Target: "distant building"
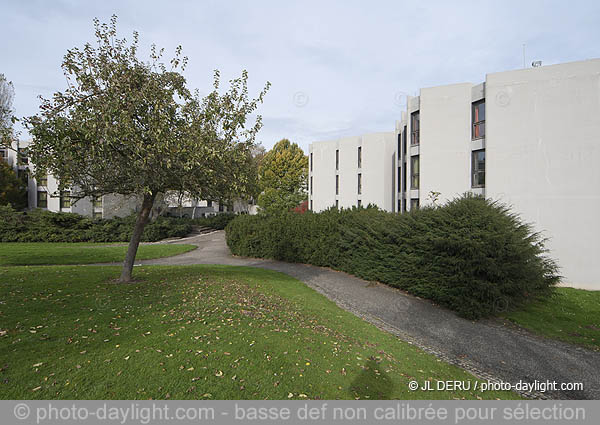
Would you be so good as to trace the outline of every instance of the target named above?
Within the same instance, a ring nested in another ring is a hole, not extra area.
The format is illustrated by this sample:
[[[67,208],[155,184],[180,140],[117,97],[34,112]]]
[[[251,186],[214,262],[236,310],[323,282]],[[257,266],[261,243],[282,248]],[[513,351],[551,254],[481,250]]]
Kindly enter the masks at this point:
[[[53,212],[69,212],[95,218],[104,218],[123,217],[134,213],[141,207],[141,203],[136,196],[128,197],[116,194],[110,194],[94,199],[88,197],[81,199],[76,202],[72,199],[70,190],[58,191],[58,180],[50,174],[38,181],[33,176],[33,165],[27,156],[26,149],[30,141],[14,142],[13,149],[0,149],[0,157],[12,166],[19,177],[27,181],[28,209],[42,208]],[[251,203],[239,200],[230,203],[213,201],[183,199],[180,204],[178,197],[173,195],[166,195],[163,200],[155,205],[155,212],[175,216],[183,216],[196,218],[214,215],[225,212],[231,212],[256,213],[256,206]]]
[[[400,213],[429,204],[436,198],[439,204],[468,191],[511,205],[514,211],[549,238],[547,246],[561,266],[566,282],[576,286],[600,289],[600,223],[600,92],[600,59],[488,74],[482,84],[463,83],[420,89],[420,96],[408,97],[406,109],[396,123],[395,131],[314,143],[309,146],[309,208],[317,212],[330,207],[350,207],[372,203],[387,211]]]

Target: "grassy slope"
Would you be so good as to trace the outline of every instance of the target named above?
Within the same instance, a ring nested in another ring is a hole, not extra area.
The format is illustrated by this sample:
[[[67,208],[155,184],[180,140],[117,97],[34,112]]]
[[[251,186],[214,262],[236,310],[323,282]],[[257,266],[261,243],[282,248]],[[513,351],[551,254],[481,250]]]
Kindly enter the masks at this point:
[[[589,291],[570,288],[557,288],[554,295],[546,300],[532,304],[520,311],[510,313],[506,318],[519,325],[545,336],[588,347],[596,350],[600,350],[600,291]]]
[[[119,246],[106,244],[78,243],[0,243],[0,265],[31,265],[54,264],[81,264],[123,261],[128,246],[121,245]],[[154,245],[140,245],[136,256],[137,260],[165,257],[180,254],[195,249],[194,245],[170,244],[156,244]]]
[[[280,273],[251,268],[219,266],[153,267],[136,268],[137,283],[124,285],[109,283],[120,271],[115,267],[82,267],[52,266],[35,268],[9,267],[0,268],[0,335],[0,392],[3,398],[85,399],[208,398],[220,399],[355,398],[515,398],[514,393],[452,391],[444,392],[409,392],[406,386],[410,380],[474,380],[473,376],[387,334],[347,312],[297,280]]]

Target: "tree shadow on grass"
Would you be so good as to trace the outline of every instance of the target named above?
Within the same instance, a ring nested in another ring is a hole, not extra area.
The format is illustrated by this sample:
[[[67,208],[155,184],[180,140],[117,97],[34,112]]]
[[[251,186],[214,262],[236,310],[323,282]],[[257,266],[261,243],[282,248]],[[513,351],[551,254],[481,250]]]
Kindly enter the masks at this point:
[[[364,366],[363,369],[351,384],[349,391],[353,398],[382,400],[383,399],[390,399],[393,391],[394,385],[392,381],[387,375],[383,369],[382,365],[377,363],[373,358],[370,358]]]

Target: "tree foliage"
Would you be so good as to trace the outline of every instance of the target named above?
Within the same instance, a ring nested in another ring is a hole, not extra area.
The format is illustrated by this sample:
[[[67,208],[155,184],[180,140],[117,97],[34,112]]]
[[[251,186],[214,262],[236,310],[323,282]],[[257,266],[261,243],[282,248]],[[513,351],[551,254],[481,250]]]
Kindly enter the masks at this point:
[[[268,152],[264,156],[259,168],[259,178],[261,193],[258,203],[262,210],[268,213],[274,213],[280,211],[286,211],[297,206],[302,201],[306,199],[308,167],[308,158],[296,143],[292,143],[287,139],[282,139]]]
[[[0,205],[11,205],[14,209],[19,210],[23,209],[27,207],[27,181],[18,177],[12,167],[6,162],[0,159]]]
[[[251,158],[249,153],[261,124],[261,116],[250,126],[247,119],[263,100],[270,83],[252,100],[248,94],[246,70],[239,78],[230,80],[230,90],[220,94],[220,73],[215,70],[213,91],[204,98],[189,91],[182,73],[188,61],[179,45],[168,66],[162,62],[163,50],[152,46],[150,60],[145,62],[138,59],[138,33],[133,33],[133,42],[117,38],[116,15],[109,24],[94,20],[97,46],[88,43],[81,49],[76,47],[67,51],[62,66],[69,87],[64,91],[55,93],[52,99],[43,99],[40,114],[27,119],[26,123],[33,139],[29,152],[38,173],[49,172],[59,179],[61,187],[70,184],[72,197],[76,199],[107,194],[138,195],[142,201],[121,280],[129,280],[137,246],[156,196],[171,191],[185,192],[196,199],[214,199],[240,196],[249,190]]]
[[[4,74],[0,74],[0,148],[12,148],[13,131],[12,128],[16,119],[13,114],[13,110],[12,106],[14,97],[14,87],[12,83],[5,78]]]

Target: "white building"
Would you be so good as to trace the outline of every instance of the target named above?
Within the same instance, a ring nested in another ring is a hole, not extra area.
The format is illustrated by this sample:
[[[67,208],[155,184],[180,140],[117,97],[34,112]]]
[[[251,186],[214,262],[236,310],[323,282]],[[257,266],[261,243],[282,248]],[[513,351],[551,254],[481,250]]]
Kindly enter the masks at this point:
[[[558,261],[565,281],[572,286],[600,289],[600,169],[600,59],[488,74],[482,84],[466,83],[420,89],[420,96],[408,98],[407,109],[396,124],[395,132],[310,144],[309,205],[315,212],[337,205],[341,207],[372,203],[390,212],[402,212],[431,203],[434,197],[439,204],[469,191],[509,204],[526,221],[531,223],[548,238],[547,246]],[[362,168],[357,167],[358,146],[363,157]],[[356,183],[362,179],[361,194]],[[336,164],[336,150],[340,160]]]
[[[71,197],[71,190],[58,191],[59,182],[54,176],[48,175],[39,181],[33,178],[33,172],[34,168],[26,154],[26,149],[30,142],[25,141],[14,142],[12,149],[0,149],[0,159],[8,162],[13,168],[19,177],[27,180],[27,196],[29,209],[40,208],[55,212],[68,212],[96,218],[103,218],[124,217],[137,211],[141,206],[141,201],[135,196],[128,197],[116,194],[110,194],[94,199],[88,197],[74,201]],[[202,200],[192,200],[188,198],[179,199],[176,195],[170,195],[155,203],[154,212],[159,212],[174,216],[183,216],[196,218],[214,215],[225,212],[247,213],[256,214],[256,206],[240,200],[229,202],[222,202]]]

